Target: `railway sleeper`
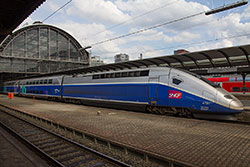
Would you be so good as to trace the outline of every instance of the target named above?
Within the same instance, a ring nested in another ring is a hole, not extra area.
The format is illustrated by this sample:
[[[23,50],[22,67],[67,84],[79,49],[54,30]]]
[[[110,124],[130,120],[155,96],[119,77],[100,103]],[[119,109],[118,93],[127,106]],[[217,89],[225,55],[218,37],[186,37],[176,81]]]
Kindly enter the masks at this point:
[[[58,160],[61,162],[64,162],[75,159],[77,158],[86,156],[87,155],[82,152],[78,152],[78,153],[70,155],[71,156],[67,156]]]
[[[67,156],[68,154],[72,154],[78,152],[79,150],[74,149],[70,148],[72,149],[63,150],[58,152],[59,153],[52,154],[53,157],[56,157]]]
[[[36,143],[35,145],[41,149],[42,149],[54,146],[62,144],[62,142],[58,141],[56,141],[54,142],[45,143],[41,144],[39,142],[38,146]]]
[[[57,139],[50,138],[52,139],[48,140],[44,140],[40,141],[40,140],[36,142],[34,142],[35,145],[39,147],[42,146],[40,147],[47,145],[48,145],[59,142]]]
[[[88,163],[97,159],[98,158],[96,158],[92,156],[93,157],[89,157],[75,162],[73,162],[69,164],[66,165],[69,167],[73,167],[81,165]]]
[[[52,137],[51,136],[39,137],[41,136],[37,137],[34,137],[31,139],[28,140],[31,141],[33,143],[38,143],[43,141],[47,141],[52,139]]]
[[[43,146],[39,147],[42,149],[46,149],[54,147],[52,148],[57,147],[64,144],[62,143],[64,142],[59,142],[55,143]]]
[[[46,148],[44,148],[42,149],[46,151],[45,152],[50,154],[54,152],[57,152],[59,150],[65,150],[70,148],[72,146],[66,145],[67,146],[61,145],[56,145],[54,146],[50,146]]]

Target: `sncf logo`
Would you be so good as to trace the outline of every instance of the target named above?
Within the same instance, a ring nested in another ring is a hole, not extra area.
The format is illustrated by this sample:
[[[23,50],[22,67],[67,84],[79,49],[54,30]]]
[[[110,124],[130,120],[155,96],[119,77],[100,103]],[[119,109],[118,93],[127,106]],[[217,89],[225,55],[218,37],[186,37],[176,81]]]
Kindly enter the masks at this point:
[[[168,93],[168,97],[171,99],[181,99],[182,97],[182,93],[178,91],[173,90],[169,90]]]

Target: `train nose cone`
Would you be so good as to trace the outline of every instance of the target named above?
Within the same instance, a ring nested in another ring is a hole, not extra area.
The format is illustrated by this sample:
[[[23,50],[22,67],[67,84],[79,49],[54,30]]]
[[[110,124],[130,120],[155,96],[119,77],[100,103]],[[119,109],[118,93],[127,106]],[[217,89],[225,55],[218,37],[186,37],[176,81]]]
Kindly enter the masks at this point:
[[[239,110],[243,110],[243,106],[241,102],[238,100],[232,100],[229,105],[230,108],[232,109]]]

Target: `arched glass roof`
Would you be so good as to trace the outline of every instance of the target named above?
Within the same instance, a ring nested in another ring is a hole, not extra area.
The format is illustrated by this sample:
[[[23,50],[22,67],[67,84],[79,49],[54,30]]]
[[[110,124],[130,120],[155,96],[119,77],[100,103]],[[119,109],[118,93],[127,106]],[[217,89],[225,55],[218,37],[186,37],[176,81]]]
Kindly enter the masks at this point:
[[[69,70],[82,67],[85,67],[89,65],[89,56],[88,52],[83,49],[76,39],[69,34],[63,30],[53,26],[49,25],[42,24],[38,22],[34,24],[20,29],[16,31],[10,35],[1,43],[0,48],[0,64],[1,62],[0,70],[1,72],[24,73],[35,73],[37,74],[53,72],[64,70]]]

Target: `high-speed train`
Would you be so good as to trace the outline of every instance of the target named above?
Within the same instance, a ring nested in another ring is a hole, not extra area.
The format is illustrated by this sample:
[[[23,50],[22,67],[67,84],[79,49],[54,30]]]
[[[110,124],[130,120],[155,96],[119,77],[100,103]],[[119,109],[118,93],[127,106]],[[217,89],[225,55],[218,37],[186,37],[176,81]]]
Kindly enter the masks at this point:
[[[152,68],[144,68],[114,71],[73,75],[66,75],[47,77],[25,79],[7,82],[6,81],[1,89],[3,93],[12,92],[18,95],[27,96],[33,96],[51,99],[74,102],[82,104],[94,105],[101,106],[142,111],[146,111],[163,114],[169,112],[179,115],[186,116],[190,116],[210,118],[214,119],[226,116],[232,116],[243,111],[242,103],[236,98],[222,88],[210,81],[198,75],[178,69],[167,67],[154,67]]]

